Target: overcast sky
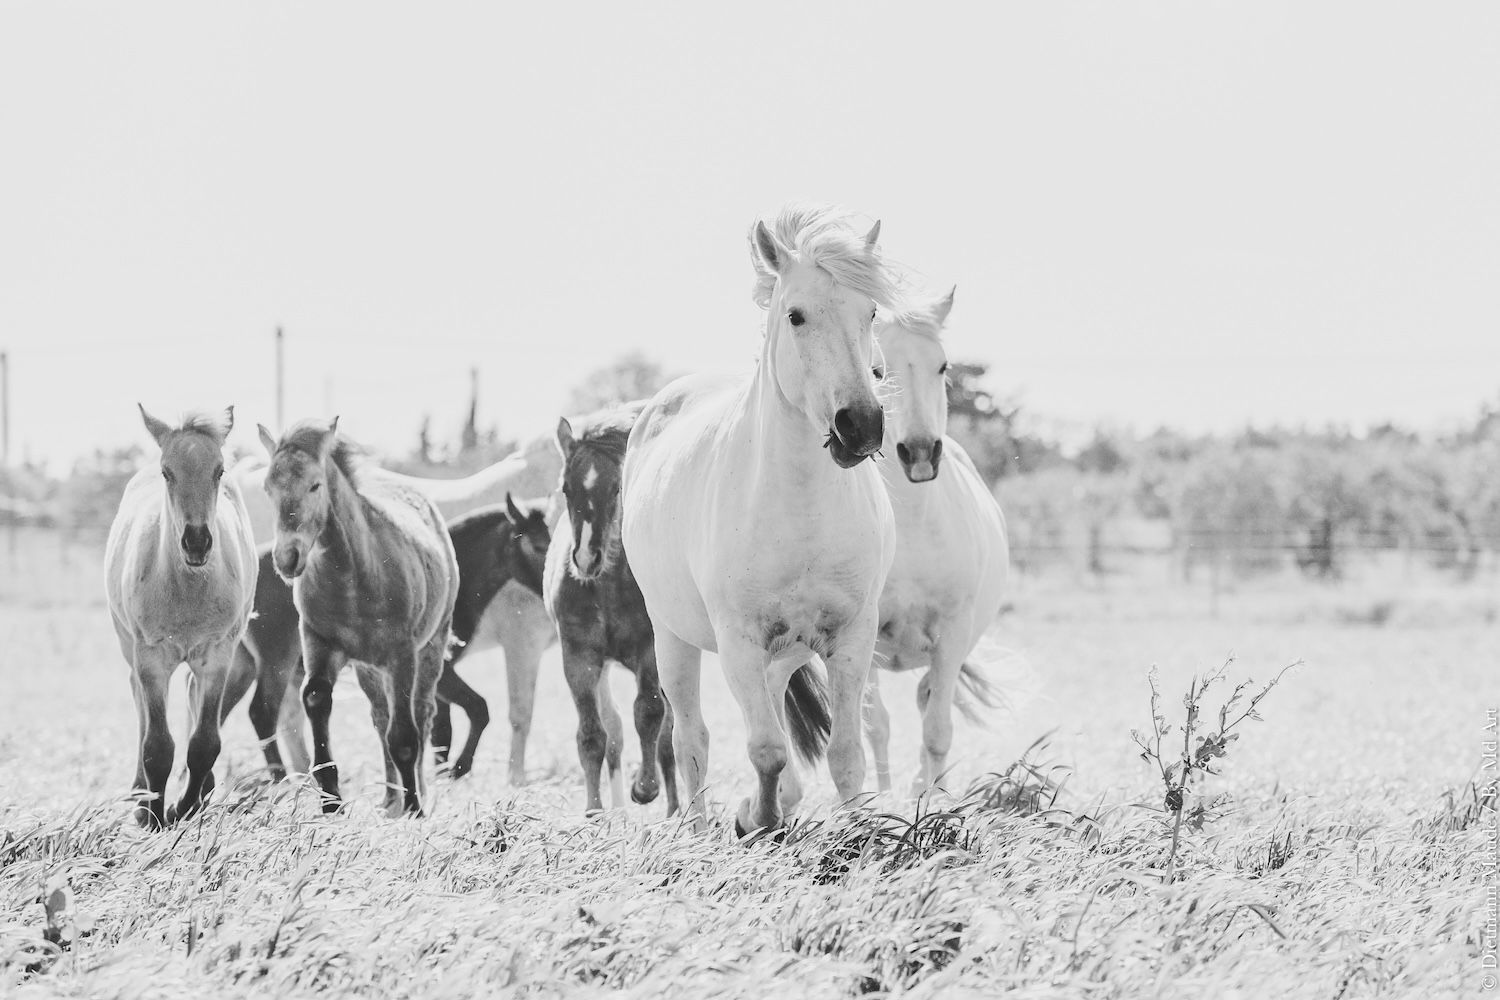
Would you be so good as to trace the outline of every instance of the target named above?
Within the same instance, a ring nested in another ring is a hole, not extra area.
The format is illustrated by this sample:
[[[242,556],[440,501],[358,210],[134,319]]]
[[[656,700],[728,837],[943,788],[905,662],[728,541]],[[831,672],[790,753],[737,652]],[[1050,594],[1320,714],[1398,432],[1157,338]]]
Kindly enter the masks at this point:
[[[748,368],[760,334],[744,237],[751,220],[790,199],[833,200],[883,222],[884,250],[941,288],[958,283],[949,354],[991,363],[994,387],[1065,423],[1227,429],[1247,423],[1400,422],[1434,428],[1470,415],[1500,387],[1500,3],[1256,3],[774,4],[588,5],[8,4],[0,15],[0,347],[11,354],[13,450],[63,463],[95,446],[147,442],[134,402],[168,417],[184,407],[237,404],[236,442],[253,445],[255,420],[274,423],[272,330],[288,331],[288,417],[342,414],[342,428],[380,448],[407,448],[425,412],[441,432],[455,432],[465,412],[469,366],[481,367],[483,420],[516,437],[551,429],[572,383],[635,347],[677,370]]]

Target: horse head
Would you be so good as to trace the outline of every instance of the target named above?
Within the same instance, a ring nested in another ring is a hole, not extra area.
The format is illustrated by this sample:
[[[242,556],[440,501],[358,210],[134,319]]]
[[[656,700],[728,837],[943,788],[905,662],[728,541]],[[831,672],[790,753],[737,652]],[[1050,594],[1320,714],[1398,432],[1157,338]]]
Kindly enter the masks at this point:
[[[338,417],[328,423],[307,418],[295,424],[277,441],[263,425],[258,427],[261,442],[271,455],[264,486],[276,513],[275,536],[272,559],[278,574],[289,581],[301,575],[305,569],[311,552],[328,521],[332,507],[330,461],[338,442],[337,431]]]
[[[778,216],[774,229],[758,220],[750,234],[752,261],[758,276],[756,302],[768,310],[766,355],[780,395],[826,436],[826,446],[835,462],[845,469],[856,465],[880,449],[884,434],[884,416],[872,376],[874,345],[872,326],[878,304],[890,305],[894,295],[893,280],[878,257],[879,222],[863,238],[849,228],[840,214],[828,208],[788,208]]]
[[[566,417],[560,418],[556,434],[558,446],[563,455],[562,492],[572,530],[572,547],[568,570],[576,579],[587,582],[598,578],[611,568],[621,551],[620,494],[624,450],[633,417],[639,413],[640,405],[636,404],[629,414],[631,420],[622,423],[609,417],[592,421],[577,435]]]
[[[940,340],[943,325],[952,307],[955,290],[927,305],[880,317],[876,325],[876,336],[885,361],[885,375],[900,389],[894,400],[892,436],[896,443],[896,454],[909,481],[919,483],[935,479],[938,473],[948,415],[947,382],[948,361]]]
[[[233,406],[214,414],[189,414],[179,427],[174,428],[150,414],[138,404],[145,425],[161,449],[161,470],[165,485],[170,528],[177,538],[186,564],[197,569],[208,563],[214,544],[214,529],[221,482],[224,473],[223,444],[233,426]]]

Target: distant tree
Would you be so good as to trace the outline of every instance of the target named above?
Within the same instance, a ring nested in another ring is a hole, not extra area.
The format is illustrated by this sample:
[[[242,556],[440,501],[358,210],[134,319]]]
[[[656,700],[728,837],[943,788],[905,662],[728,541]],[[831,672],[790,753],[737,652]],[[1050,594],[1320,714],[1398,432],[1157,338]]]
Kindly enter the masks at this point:
[[[133,445],[127,448],[101,449],[76,463],[61,490],[60,503],[66,523],[77,528],[104,529],[109,526],[117,510],[126,485],[145,460],[141,447]]]
[[[568,415],[580,415],[651,396],[674,377],[666,372],[662,366],[639,351],[632,351],[620,357],[610,364],[592,371],[572,390],[565,411]]]
[[[1343,576],[1345,537],[1349,531],[1368,521],[1371,513],[1368,458],[1347,441],[1326,439],[1298,441],[1282,452],[1283,474],[1289,481],[1287,515],[1289,528],[1301,538],[1297,554],[1297,565],[1306,573],[1326,579],[1336,579]]]
[[[982,476],[992,484],[1004,477],[1039,470],[1062,462],[1060,451],[1056,443],[1025,431],[1021,405],[1014,403],[1004,404],[996,398],[983,381],[988,369],[984,363],[951,361],[948,376],[949,421],[948,432],[970,455]]]

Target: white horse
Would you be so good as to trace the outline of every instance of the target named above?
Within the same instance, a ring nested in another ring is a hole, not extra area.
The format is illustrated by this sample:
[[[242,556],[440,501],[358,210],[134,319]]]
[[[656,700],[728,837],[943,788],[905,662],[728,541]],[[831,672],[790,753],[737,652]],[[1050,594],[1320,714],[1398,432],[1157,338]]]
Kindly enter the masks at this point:
[[[697,827],[703,828],[708,736],[699,700],[701,650],[717,651],[748,728],[748,755],[759,776],[758,790],[737,810],[737,831],[775,828],[802,793],[794,770],[788,768],[788,727],[804,757],[817,753],[822,737],[807,726],[821,706],[821,685],[792,684],[791,677],[816,652],[827,666],[832,702],[829,768],[841,798],[861,793],[865,763],[860,740],[860,704],[876,635],[878,597],[895,550],[891,505],[874,464],[863,462],[880,447],[885,423],[872,376],[872,323],[877,304],[890,305],[895,297],[893,278],[876,253],[879,224],[863,239],[831,208],[787,208],[770,228],[758,221],[751,233],[751,251],[758,278],[755,300],[769,312],[758,367],[749,379],[682,378],[657,393],[634,426],[627,449],[623,485],[623,542],[652,620],[660,679],[675,717],[675,753]]]
[[[1008,544],[1003,514],[966,452],[945,434],[948,412],[946,385],[947,359],[939,338],[953,301],[953,292],[926,306],[879,317],[875,331],[885,362],[885,375],[898,389],[883,448],[899,457],[900,473],[888,462],[881,468],[896,519],[897,552],[880,599],[880,629],[875,664],[890,671],[929,667],[917,690],[923,722],[921,769],[912,789],[915,794],[942,781],[953,738],[952,712],[957,686],[962,683],[981,701],[992,705],[992,690],[966,659],[997,616],[1008,581]],[[867,735],[873,748],[880,791],[889,791],[889,714],[879,696],[878,671],[872,671],[867,692]]]
[[[509,759],[509,780],[514,787],[525,783],[525,753],[534,711],[535,690],[542,655],[557,641],[557,632],[540,598],[519,583],[510,583],[490,602],[467,646],[468,655],[498,647],[504,651],[508,693],[508,714],[512,732]],[[433,479],[385,473],[392,481],[416,488],[434,501],[447,521],[485,506],[506,502],[507,493],[529,501],[551,496],[558,487],[563,464],[550,435],[540,437],[495,463],[465,478]],[[264,488],[267,460],[261,455],[240,460],[230,472],[245,493],[257,543],[273,540],[276,516]],[[293,688],[283,702],[278,724],[283,753],[292,772],[307,773],[310,763],[302,728],[304,716],[299,693]],[[556,521],[560,507],[549,507],[549,523]]]
[[[216,414],[191,414],[175,429],[141,408],[142,419],[161,449],[160,465],[139,470],[127,485],[111,528],[106,547],[106,593],[121,650],[132,668],[132,685],[139,723],[136,820],[144,826],[159,828],[191,814],[214,787],[213,768],[220,750],[220,703],[233,655],[250,618],[259,568],[246,510],[237,485],[224,478],[223,443],[233,425],[233,407]],[[169,809],[163,807],[175,749],[165,714],[170,678],[183,662],[188,663],[191,730],[187,754],[187,780],[179,802]]]

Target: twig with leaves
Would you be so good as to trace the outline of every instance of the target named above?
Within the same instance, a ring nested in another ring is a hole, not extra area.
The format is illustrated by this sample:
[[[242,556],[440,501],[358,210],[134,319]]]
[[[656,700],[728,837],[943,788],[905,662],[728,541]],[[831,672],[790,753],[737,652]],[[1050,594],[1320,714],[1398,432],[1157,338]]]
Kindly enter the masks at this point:
[[[1173,757],[1170,750],[1163,752],[1163,742],[1170,739],[1173,728],[1162,711],[1157,669],[1153,666],[1148,676],[1151,689],[1152,732],[1149,738],[1132,729],[1132,737],[1141,750],[1142,759],[1157,766],[1165,789],[1164,804],[1171,828],[1171,840],[1163,882],[1169,884],[1173,881],[1183,825],[1196,832],[1218,815],[1228,796],[1221,794],[1209,799],[1188,799],[1195,780],[1219,773],[1214,762],[1227,756],[1231,745],[1241,735],[1233,730],[1246,720],[1263,721],[1257,706],[1300,660],[1287,666],[1245,702],[1246,693],[1254,683],[1250,678],[1238,684],[1219,710],[1217,727],[1203,733],[1201,720],[1204,699],[1212,685],[1222,680],[1233,661],[1232,656],[1221,668],[1202,677],[1193,677],[1183,701],[1186,712],[1186,722],[1178,728],[1182,734],[1181,756]]]

